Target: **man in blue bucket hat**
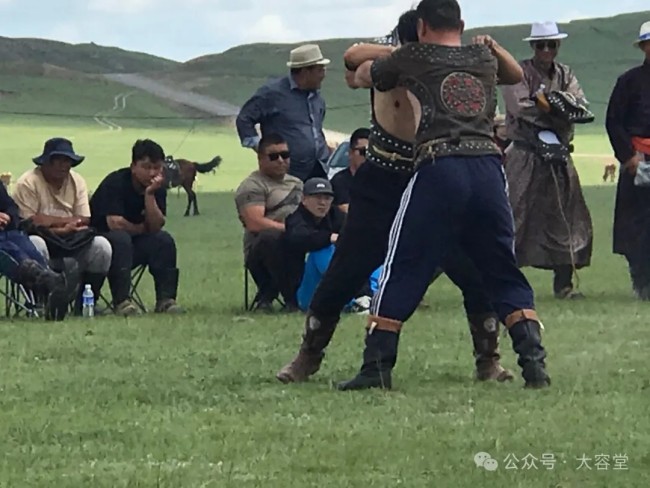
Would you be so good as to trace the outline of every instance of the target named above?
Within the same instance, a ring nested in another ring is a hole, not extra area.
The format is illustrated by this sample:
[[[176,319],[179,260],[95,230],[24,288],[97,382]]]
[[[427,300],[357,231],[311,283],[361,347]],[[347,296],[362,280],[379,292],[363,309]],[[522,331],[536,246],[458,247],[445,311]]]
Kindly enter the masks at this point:
[[[83,177],[73,169],[83,162],[85,157],[76,153],[70,140],[59,136],[46,141],[41,155],[32,159],[36,167],[26,172],[18,179],[14,192],[14,198],[20,210],[20,217],[25,220],[22,226],[30,236],[31,241],[46,259],[72,258],[77,262],[81,272],[82,283],[91,285],[94,296],[98,297],[110,266],[112,255],[112,247],[106,238],[98,235],[90,226],[90,210],[87,186]],[[75,314],[81,315],[83,287],[80,287],[75,304]]]

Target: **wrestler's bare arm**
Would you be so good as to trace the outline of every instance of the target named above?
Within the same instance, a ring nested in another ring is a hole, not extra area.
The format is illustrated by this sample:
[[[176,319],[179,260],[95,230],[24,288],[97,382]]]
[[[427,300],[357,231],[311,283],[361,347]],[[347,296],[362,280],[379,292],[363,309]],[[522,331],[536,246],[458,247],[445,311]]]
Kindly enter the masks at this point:
[[[521,82],[524,78],[523,70],[515,58],[504,48],[495,41],[491,36],[485,35],[473,37],[472,43],[477,44],[484,44],[489,48],[497,59],[498,63],[498,83],[501,85],[514,85]]]
[[[353,70],[346,69],[345,74],[345,80],[348,87],[354,89],[360,88],[357,83],[356,80],[356,71],[351,71]]]
[[[373,61],[366,61],[359,66],[355,71],[354,82],[357,88],[372,88],[373,84],[371,74],[371,68]]]
[[[362,64],[365,62],[389,55],[395,50],[395,47],[391,46],[371,44],[364,44],[362,43],[351,46],[344,54],[344,61],[346,69],[354,71]]]

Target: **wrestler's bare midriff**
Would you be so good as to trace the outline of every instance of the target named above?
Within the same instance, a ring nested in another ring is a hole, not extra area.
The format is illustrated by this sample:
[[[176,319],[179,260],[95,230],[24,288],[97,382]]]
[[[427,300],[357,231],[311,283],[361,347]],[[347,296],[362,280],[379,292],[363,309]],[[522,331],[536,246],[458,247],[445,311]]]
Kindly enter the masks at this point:
[[[374,107],[376,122],[387,132],[404,141],[415,142],[416,123],[412,101],[411,100],[406,89],[400,87],[386,92],[375,91]]]

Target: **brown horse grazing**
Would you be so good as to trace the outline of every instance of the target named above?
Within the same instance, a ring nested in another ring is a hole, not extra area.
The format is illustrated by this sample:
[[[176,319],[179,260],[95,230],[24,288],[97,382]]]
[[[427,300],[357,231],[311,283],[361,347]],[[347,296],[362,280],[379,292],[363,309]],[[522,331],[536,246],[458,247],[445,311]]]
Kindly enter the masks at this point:
[[[610,164],[606,164],[604,168],[603,181],[604,183],[609,178],[611,182],[615,182],[616,172],[616,163],[608,163]]]
[[[191,207],[193,206],[193,215],[199,215],[196,193],[193,188],[197,173],[206,173],[210,172],[214,173],[215,168],[219,166],[222,160],[221,156],[217,156],[207,163],[198,163],[183,159],[174,159],[173,156],[167,156],[164,167],[164,171],[167,188],[183,187],[188,196],[188,204],[184,216],[189,216]]]

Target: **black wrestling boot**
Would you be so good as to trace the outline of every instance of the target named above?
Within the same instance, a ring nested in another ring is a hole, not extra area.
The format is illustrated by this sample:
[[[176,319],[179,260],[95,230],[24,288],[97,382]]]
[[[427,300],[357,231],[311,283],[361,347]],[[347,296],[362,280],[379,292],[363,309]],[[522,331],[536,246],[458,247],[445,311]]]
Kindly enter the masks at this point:
[[[399,338],[399,333],[391,331],[381,330],[374,329],[366,334],[365,344],[366,344],[363,355],[363,363],[359,372],[355,377],[350,380],[342,382],[337,385],[337,389],[341,391],[360,390],[375,388],[385,389],[389,390],[392,389],[392,377],[391,373],[396,363]]]
[[[319,370],[323,359],[325,355],[325,349],[329,344],[338,324],[339,316],[321,320],[316,317],[312,311],[308,311],[305,321],[303,337],[298,353],[291,362],[282,367],[276,375],[277,379],[285,384],[293,382],[303,382]]]
[[[515,324],[509,329],[509,333],[512,340],[513,350],[519,355],[518,363],[522,370],[522,377],[525,379],[525,388],[542,388],[550,386],[551,382],[550,378],[546,372],[545,365],[546,352],[541,343],[541,326],[539,322],[532,320],[524,320]]]

